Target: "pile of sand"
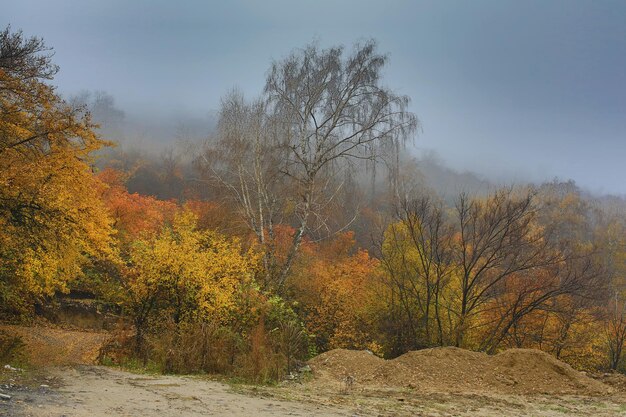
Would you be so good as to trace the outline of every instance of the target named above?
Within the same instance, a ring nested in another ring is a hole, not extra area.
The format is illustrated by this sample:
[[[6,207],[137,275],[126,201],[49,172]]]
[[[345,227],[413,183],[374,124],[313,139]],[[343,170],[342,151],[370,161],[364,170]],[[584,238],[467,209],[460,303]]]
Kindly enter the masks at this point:
[[[622,394],[626,394],[626,375],[615,371],[605,373],[596,373],[591,375],[594,379],[599,381],[612,388],[616,391]]]
[[[572,394],[589,395],[606,394],[611,390],[607,385],[590,378],[544,352],[530,349],[512,349],[493,356],[457,348],[447,347],[409,352],[393,360],[383,360],[365,351],[333,350],[320,355],[309,361],[317,384],[346,385],[348,381],[353,386],[383,388],[400,387],[432,392],[479,392],[490,391],[519,394]]]

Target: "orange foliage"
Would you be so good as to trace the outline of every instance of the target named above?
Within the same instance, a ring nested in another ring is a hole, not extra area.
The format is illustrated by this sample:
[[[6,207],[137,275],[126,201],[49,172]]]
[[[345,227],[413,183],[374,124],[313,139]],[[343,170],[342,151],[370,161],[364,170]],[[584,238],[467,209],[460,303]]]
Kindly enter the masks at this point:
[[[372,342],[371,334],[372,324],[370,308],[374,303],[378,260],[371,258],[367,252],[359,249],[354,252],[355,243],[353,233],[349,232],[341,235],[335,239],[322,245],[309,243],[302,249],[303,261],[295,273],[299,278],[294,284],[294,290],[304,311],[307,330],[315,335],[318,345],[322,350],[337,348],[377,349]]]
[[[108,167],[99,174],[98,178],[108,186],[103,193],[102,197],[114,221],[114,226],[121,234],[122,240],[133,240],[143,233],[155,233],[162,227],[165,222],[171,222],[175,213],[180,209],[174,201],[163,201],[151,196],[146,196],[135,193],[129,193],[124,184],[126,177],[124,173]]]
[[[233,215],[232,209],[226,205],[213,202],[197,200],[192,199],[185,202],[183,206],[186,210],[190,211],[196,215],[198,219],[198,228],[204,230],[217,230],[241,237],[244,235],[242,226]]]

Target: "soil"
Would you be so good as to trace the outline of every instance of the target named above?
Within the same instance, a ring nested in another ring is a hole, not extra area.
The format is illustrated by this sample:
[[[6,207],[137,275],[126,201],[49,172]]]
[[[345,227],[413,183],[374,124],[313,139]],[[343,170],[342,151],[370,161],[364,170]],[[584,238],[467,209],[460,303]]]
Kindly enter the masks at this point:
[[[309,361],[317,385],[325,385],[387,388],[391,387],[413,389],[421,392],[482,393],[489,392],[528,395],[536,394],[603,395],[612,393],[612,388],[573,369],[568,365],[541,351],[526,349],[511,349],[493,356],[451,347],[445,347],[409,352],[395,359],[385,361],[365,351],[334,350],[324,353]]]
[[[5,333],[20,337],[25,345],[27,362],[35,367],[92,364],[96,362],[101,348],[110,337],[109,333],[102,331],[90,331],[78,329],[69,329],[51,325],[40,325],[27,327],[14,325],[1,325],[0,329]]]

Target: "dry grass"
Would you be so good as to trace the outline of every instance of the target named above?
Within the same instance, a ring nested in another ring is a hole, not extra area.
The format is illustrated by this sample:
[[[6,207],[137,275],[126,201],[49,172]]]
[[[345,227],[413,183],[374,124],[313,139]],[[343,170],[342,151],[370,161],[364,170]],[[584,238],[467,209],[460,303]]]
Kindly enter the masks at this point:
[[[107,332],[68,330],[56,327],[39,325],[35,326],[1,325],[0,330],[5,334],[18,339],[23,343],[20,348],[20,354],[27,363],[34,367],[96,364],[101,348],[111,336]]]

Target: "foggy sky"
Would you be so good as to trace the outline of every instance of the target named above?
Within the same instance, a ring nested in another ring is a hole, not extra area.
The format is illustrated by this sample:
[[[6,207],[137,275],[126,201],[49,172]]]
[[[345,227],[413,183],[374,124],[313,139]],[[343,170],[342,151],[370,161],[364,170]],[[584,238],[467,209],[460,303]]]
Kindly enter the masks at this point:
[[[459,170],[469,170],[501,180],[573,179],[580,185],[598,192],[626,194],[626,1],[390,1],[218,1],[92,0],[68,1],[0,0],[0,23],[43,38],[56,50],[55,61],[62,68],[55,82],[65,96],[84,90],[103,90],[114,96],[118,106],[130,116],[145,120],[204,118],[218,107],[220,97],[236,85],[250,97],[260,93],[271,59],[281,59],[291,50],[315,40],[322,46],[341,44],[349,46],[356,40],[376,38],[381,51],[390,53],[390,63],[385,72],[385,84],[413,99],[411,108],[421,120],[424,129],[415,140],[416,149],[435,149],[446,163]]]

